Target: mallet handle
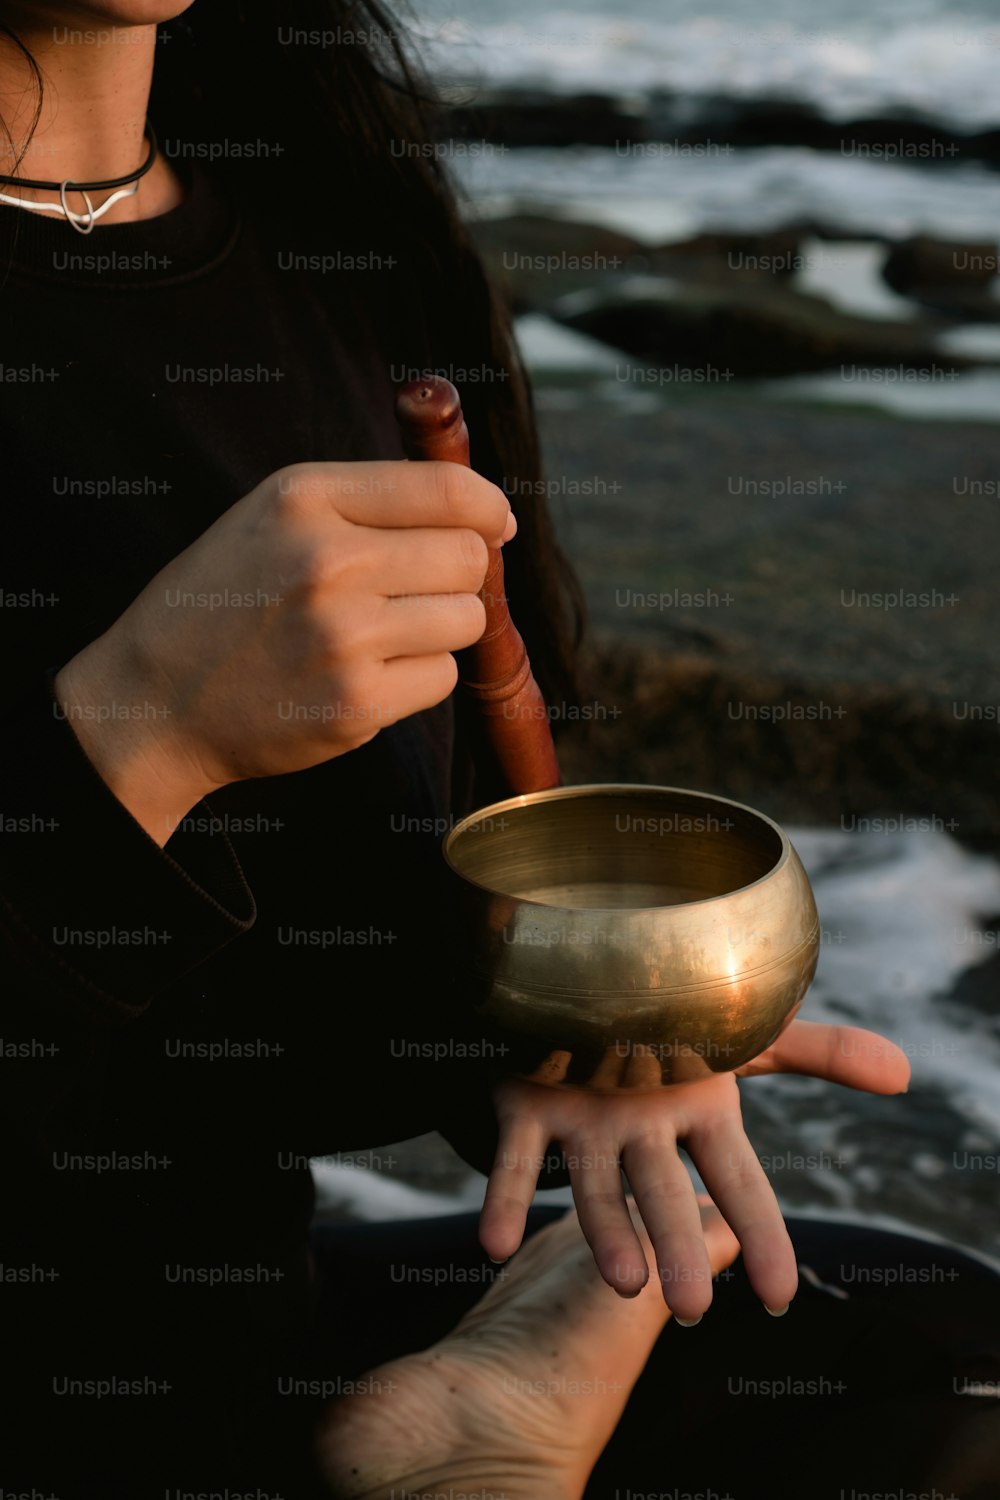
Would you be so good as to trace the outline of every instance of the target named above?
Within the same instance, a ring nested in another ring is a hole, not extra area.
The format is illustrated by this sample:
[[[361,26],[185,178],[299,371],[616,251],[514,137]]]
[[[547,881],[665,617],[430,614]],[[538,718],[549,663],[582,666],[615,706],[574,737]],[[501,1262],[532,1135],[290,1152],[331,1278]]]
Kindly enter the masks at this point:
[[[457,654],[462,684],[476,699],[501,771],[511,794],[522,794],[558,786],[561,779],[546,705],[533,676],[524,643],[511,618],[504,590],[504,569],[501,549],[491,549],[486,577],[480,595],[486,609],[486,627],[477,644]],[[404,451],[410,459],[447,461],[470,466],[469,439],[457,391],[450,382],[437,376],[408,382],[397,396],[396,414],[401,428]]]

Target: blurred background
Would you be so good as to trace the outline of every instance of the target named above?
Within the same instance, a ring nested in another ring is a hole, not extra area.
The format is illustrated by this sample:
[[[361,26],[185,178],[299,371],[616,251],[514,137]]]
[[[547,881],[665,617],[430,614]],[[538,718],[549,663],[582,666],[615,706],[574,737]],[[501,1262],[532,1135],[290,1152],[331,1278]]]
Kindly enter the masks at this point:
[[[997,649],[1000,477],[1000,16],[986,0],[833,0],[820,11],[801,0],[576,0],[572,9],[542,9],[528,0],[418,0],[416,35],[447,102],[439,147],[464,192],[477,237],[511,304],[536,391],[551,510],[589,599],[588,687],[583,708],[560,705],[566,780],[626,780],[696,787],[752,803],[786,825],[813,879],[824,930],[820,969],[802,1015],[879,1029],[909,1053],[915,1075],[907,1097],[881,1101],[806,1079],[756,1080],[742,1085],[748,1131],[786,1211],[832,1214],[930,1232],[1000,1257],[1000,820],[996,797],[1000,715]],[[434,1137],[359,1162],[316,1162],[324,1213],[389,1218],[479,1206],[483,1184]]]

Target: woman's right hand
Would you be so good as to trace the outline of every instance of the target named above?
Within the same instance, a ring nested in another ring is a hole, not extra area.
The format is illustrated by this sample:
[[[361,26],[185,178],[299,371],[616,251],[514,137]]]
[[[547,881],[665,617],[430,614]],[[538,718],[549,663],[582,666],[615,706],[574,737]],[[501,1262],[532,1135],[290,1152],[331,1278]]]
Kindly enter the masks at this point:
[[[234,781],[303,770],[366,743],[383,727],[446,699],[458,679],[453,652],[473,644],[483,632],[486,614],[477,594],[484,581],[489,549],[509,540],[517,529],[504,492],[471,470],[451,462],[301,463],[276,471],[220,517],[197,541],[164,568],[106,633],[66,663],[55,679],[55,694],[89,758],[112,790],[157,843],[164,844],[189,809],[205,794]]]

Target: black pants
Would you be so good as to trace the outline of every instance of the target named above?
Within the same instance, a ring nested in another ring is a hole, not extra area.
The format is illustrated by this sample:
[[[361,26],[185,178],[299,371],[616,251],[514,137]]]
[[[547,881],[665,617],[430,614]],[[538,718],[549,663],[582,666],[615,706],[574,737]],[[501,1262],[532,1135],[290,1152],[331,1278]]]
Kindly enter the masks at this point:
[[[693,1330],[667,1325],[586,1491],[587,1500],[725,1500],[862,1500],[875,1495],[891,1500],[1000,1500],[1000,1276],[972,1257],[930,1242],[849,1225],[790,1219],[789,1227],[800,1264],[801,1289],[786,1317],[772,1320],[749,1288],[740,1262],[718,1280],[712,1308]],[[294,1357],[296,1375],[350,1390],[350,1382],[388,1359],[419,1350],[443,1336],[481,1296],[494,1269],[478,1248],[475,1214],[408,1223],[346,1225],[320,1229],[313,1240],[320,1288],[311,1346]],[[285,1500],[326,1493],[304,1474],[292,1478],[293,1451],[304,1452],[319,1403],[312,1395],[295,1396],[285,1367],[285,1395],[260,1412],[256,1426],[281,1445],[274,1477]],[[564,1211],[533,1209],[528,1232],[534,1232]]]

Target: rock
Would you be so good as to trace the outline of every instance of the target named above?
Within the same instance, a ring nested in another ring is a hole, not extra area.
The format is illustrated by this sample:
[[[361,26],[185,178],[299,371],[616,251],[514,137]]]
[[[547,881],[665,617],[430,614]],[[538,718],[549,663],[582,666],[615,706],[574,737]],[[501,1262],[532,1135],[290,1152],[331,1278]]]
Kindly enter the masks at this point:
[[[963,836],[996,839],[1000,831],[995,804],[984,792],[995,756],[995,726],[978,722],[961,725],[917,688],[899,689],[817,678],[808,670],[788,676],[729,662],[717,655],[601,633],[592,637],[587,659],[588,689],[598,704],[628,705],[631,717],[595,721],[560,745],[560,761],[567,784],[618,781],[695,787],[764,808],[782,823],[839,823],[847,809],[885,808],[926,821],[929,813],[954,819]],[[731,719],[732,704],[781,705],[789,717],[783,720]],[[842,717],[812,720],[817,698],[843,709]]]
[[[626,258],[638,252],[642,247],[637,239],[606,226],[534,214],[515,214],[475,221],[471,227],[477,241],[482,248],[500,248],[524,255],[597,255]]]
[[[732,377],[776,376],[848,366],[899,366],[915,369],[963,369],[977,362],[961,356],[943,356],[931,343],[928,329],[914,322],[901,323],[860,318],[834,308],[826,299],[785,288],[772,277],[767,285],[662,285],[649,278],[624,278],[612,287],[566,297],[551,309],[551,315],[568,326],[605,341],[651,365],[701,372],[700,379],[727,380]]]
[[[712,231],[653,247],[609,226],[523,212],[472,223],[471,229],[487,264],[517,315],[540,311],[574,329],[646,359],[697,368],[709,361],[738,375],[778,375],[827,369],[840,363],[954,369],[974,366],[973,351],[958,350],[946,361],[931,340],[940,330],[928,317],[903,322],[856,314],[832,305],[824,296],[799,290],[795,275],[807,267],[804,249],[812,224],[793,224],[763,232]],[[989,293],[998,252],[992,243],[960,244],[919,237],[891,247],[882,274],[893,290],[963,319],[976,314],[982,321],[1000,321],[1000,303]]]
[[[997,128],[973,133],[966,138],[967,153],[995,162],[1000,161],[1000,129]]]
[[[806,267],[802,249],[804,239],[815,232],[814,224],[792,224],[766,232],[705,232],[682,241],[650,246],[607,226],[525,213],[472,222],[470,229],[495,279],[503,286],[515,312],[544,311],[570,293],[612,284],[622,276],[648,274],[717,286],[739,280],[766,286],[774,277],[784,282]]]
[[[898,243],[890,251],[883,266],[882,276],[890,287],[927,305],[960,316],[972,315],[990,320],[1000,319],[1000,302],[991,295],[990,289],[1000,269],[997,241],[965,242],[940,240],[929,236],[917,236]]]
[[[788,277],[803,269],[805,263],[801,253],[803,231],[796,226],[761,233],[705,232],[686,240],[658,246],[646,252],[645,259],[649,268],[673,276],[710,281],[738,276],[755,279],[774,276]]]
[[[834,126],[830,146],[845,156],[884,162],[931,163],[948,164],[962,156],[976,154],[969,138],[937,122],[927,120],[917,115],[865,117]]]
[[[474,101],[449,105],[444,114],[441,134],[459,138],[480,139],[508,146],[568,146],[581,144],[611,146],[621,141],[633,141],[646,139],[646,126],[643,112],[634,108],[630,102],[602,94],[551,95],[539,90],[510,89],[484,92]]]
[[[697,141],[719,146],[800,145],[829,150],[832,132],[836,129],[811,103],[793,98],[767,97],[738,98],[720,94],[705,95],[696,101],[680,100],[672,105],[669,96],[660,94],[650,105],[650,133],[653,138],[673,138],[687,142]]]
[[[640,241],[607,227],[539,215],[523,214],[473,222],[470,228],[488,266],[505,290],[516,312],[546,307],[568,293],[597,284],[621,272],[640,270],[646,263]]]
[[[622,710],[593,715],[589,744],[575,749],[580,730],[569,724],[559,752],[566,783],[616,780],[703,787],[766,809],[781,821],[838,824],[845,810],[894,810],[959,820],[958,837],[1000,834],[995,769],[998,740],[993,536],[1000,469],[996,423],[900,421],[869,411],[768,399],[731,387],[702,390],[695,399],[630,407],[583,391],[573,405],[543,408],[541,430],[556,526],[587,593],[591,649],[584,701]],[[731,704],[783,705],[789,702],[845,709],[810,718],[737,715]],[[925,592],[931,607],[878,607],[900,588]],[[864,607],[856,591],[871,591],[872,607]]]
[[[884,278],[895,290],[906,293],[928,287],[933,288],[955,284],[980,286],[990,284],[1000,268],[997,241],[963,242],[939,240],[929,236],[917,236],[894,245],[883,267]]]
[[[742,98],[719,93],[691,95],[658,91],[632,98],[591,92],[567,96],[547,93],[544,89],[501,88],[480,90],[473,98],[444,106],[439,135],[485,140],[510,146],[567,146],[581,144],[624,147],[649,143],[682,154],[765,146],[795,146],[887,161],[937,162],[946,165],[962,158],[1000,162],[1000,129],[966,133],[912,111],[840,121],[828,119],[809,101],[783,96]]]

